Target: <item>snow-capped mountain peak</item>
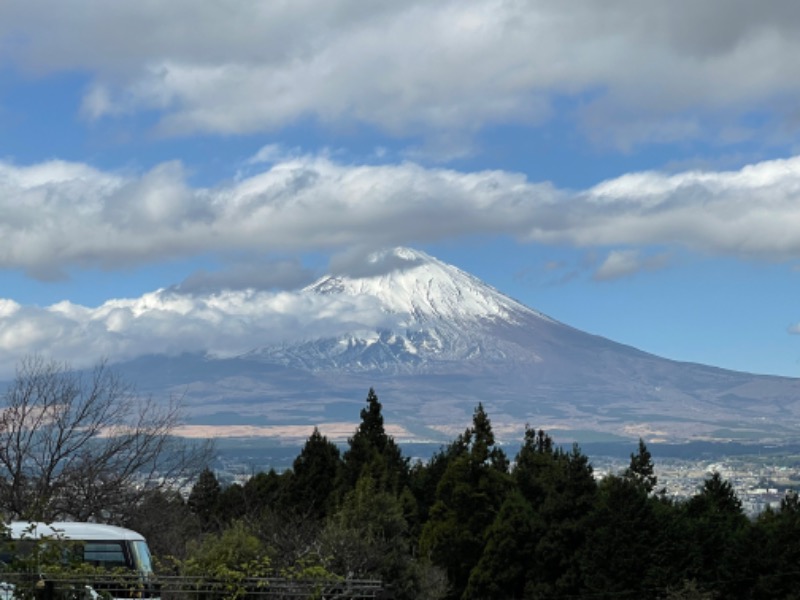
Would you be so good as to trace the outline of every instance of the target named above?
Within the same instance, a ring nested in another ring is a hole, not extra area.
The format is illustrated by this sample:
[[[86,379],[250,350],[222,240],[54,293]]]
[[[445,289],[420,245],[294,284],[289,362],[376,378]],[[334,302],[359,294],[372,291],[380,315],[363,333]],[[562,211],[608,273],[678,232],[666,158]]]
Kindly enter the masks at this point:
[[[361,273],[357,269],[354,275],[337,274],[325,276],[306,288],[305,292],[328,295],[337,294],[355,297],[375,297],[386,312],[398,315],[409,315],[410,321],[448,320],[501,319],[514,320],[514,315],[520,313],[541,315],[508,297],[474,277],[453,266],[442,262],[421,251],[400,247],[375,253],[369,256]]]
[[[356,372],[421,372],[435,370],[437,362],[471,362],[477,360],[503,360],[510,355],[520,355],[513,340],[505,338],[506,333],[522,327],[534,328],[554,321],[506,296],[477,278],[419,251],[401,247],[371,254],[366,260],[338,273],[324,277],[302,290],[301,295],[309,299],[325,298],[327,303],[349,306],[364,305],[380,311],[387,317],[379,323],[360,320],[358,310],[345,316],[348,328],[333,336],[304,339],[301,343],[261,348],[257,353],[262,360],[314,370],[330,370]],[[540,360],[535,351],[525,351],[525,361]]]

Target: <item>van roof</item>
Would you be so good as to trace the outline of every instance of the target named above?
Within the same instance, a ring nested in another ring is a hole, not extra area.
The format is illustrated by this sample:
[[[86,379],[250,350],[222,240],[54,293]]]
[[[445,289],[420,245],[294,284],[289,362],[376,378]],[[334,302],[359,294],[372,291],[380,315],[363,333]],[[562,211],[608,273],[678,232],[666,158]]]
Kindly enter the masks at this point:
[[[116,526],[96,523],[74,522],[58,522],[48,523],[21,521],[17,521],[7,524],[11,539],[39,539],[45,537],[51,537],[78,540],[125,540],[144,541],[144,536],[132,530]]]

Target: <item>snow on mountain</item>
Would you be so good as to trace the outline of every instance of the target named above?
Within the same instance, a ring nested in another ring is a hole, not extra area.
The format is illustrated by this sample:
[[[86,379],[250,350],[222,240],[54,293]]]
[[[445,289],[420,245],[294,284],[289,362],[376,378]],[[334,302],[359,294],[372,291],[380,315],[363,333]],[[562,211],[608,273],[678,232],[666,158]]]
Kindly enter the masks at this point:
[[[483,319],[499,319],[513,321],[516,314],[544,316],[504,295],[476,278],[451,265],[446,264],[421,251],[400,247],[374,253],[367,258],[367,263],[377,268],[382,264],[389,263],[396,266],[389,272],[367,277],[326,276],[304,289],[305,292],[327,295],[339,294],[354,297],[370,296],[379,300],[384,311],[399,315],[407,315],[408,319],[404,324],[411,326],[438,319],[456,321]]]
[[[357,327],[340,336],[309,339],[302,342],[263,347],[249,355],[264,361],[313,370],[342,369],[356,371],[432,371],[437,367],[430,361],[504,360],[510,353],[509,344],[489,334],[489,330],[499,326],[514,327],[533,319],[548,322],[552,320],[506,296],[472,276],[419,251],[404,247],[370,254],[365,265],[366,276],[328,275],[302,290],[301,294],[340,300],[371,299],[389,317],[382,328]]]

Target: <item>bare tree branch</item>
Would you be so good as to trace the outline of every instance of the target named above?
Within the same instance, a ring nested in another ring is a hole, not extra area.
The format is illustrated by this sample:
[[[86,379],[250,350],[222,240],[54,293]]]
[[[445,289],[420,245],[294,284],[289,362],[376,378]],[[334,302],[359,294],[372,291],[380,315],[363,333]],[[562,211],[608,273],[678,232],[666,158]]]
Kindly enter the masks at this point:
[[[101,361],[89,374],[74,371],[66,364],[47,361],[36,356],[23,359],[0,407],[0,508],[7,518],[52,520],[61,519],[120,521],[148,491],[169,487],[195,475],[207,464],[211,449],[209,444],[193,445],[171,434],[181,422],[181,401],[173,399],[162,403],[148,397],[141,397]]]

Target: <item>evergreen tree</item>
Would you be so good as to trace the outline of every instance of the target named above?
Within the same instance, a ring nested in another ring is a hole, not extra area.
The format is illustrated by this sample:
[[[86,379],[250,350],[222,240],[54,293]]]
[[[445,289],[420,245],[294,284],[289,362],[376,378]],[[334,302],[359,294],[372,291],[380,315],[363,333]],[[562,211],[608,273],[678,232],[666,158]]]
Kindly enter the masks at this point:
[[[347,495],[338,511],[329,519],[322,536],[324,564],[328,570],[352,578],[380,578],[398,600],[415,600],[418,596],[415,567],[409,549],[407,524],[404,518],[401,502],[393,493],[381,489],[370,475],[364,475]]]
[[[638,484],[648,493],[652,492],[657,484],[657,477],[655,473],[652,457],[643,440],[639,437],[638,451],[630,455],[630,465],[625,471],[623,476]]]
[[[535,553],[537,534],[535,527],[535,515],[530,505],[518,490],[512,490],[506,498],[497,517],[486,533],[486,544],[478,564],[471,570],[467,587],[462,598],[470,600],[481,600],[489,598],[507,599],[522,598],[528,574],[528,567]]]
[[[175,490],[170,491],[152,490],[137,503],[130,507],[125,520],[117,523],[140,533],[147,539],[149,548],[155,558],[172,557],[183,560],[187,555],[187,543],[201,535],[199,520],[191,511],[179,491]]]
[[[506,472],[508,462],[500,449],[495,447],[491,424],[483,408],[480,404],[473,415],[473,427],[468,429],[461,438],[466,445],[464,452],[450,461],[437,487],[436,500],[430,512],[430,517],[421,534],[420,545],[422,555],[446,570],[451,586],[449,598],[460,598],[466,588],[471,571],[477,564],[483,553],[486,532],[496,518],[511,483]]]
[[[746,545],[748,534],[749,522],[742,509],[742,504],[730,483],[715,472],[704,483],[701,491],[687,501],[685,508],[690,544],[689,549],[690,557],[687,578],[694,579],[707,590],[721,594],[725,598],[744,598],[745,587],[736,582],[740,580],[750,558]]]
[[[470,450],[473,462],[480,464],[487,464],[499,471],[506,472],[509,466],[509,462],[503,450],[495,445],[495,439],[490,420],[482,404],[483,403],[479,403],[473,414],[473,423],[471,431],[472,437],[472,441]]]
[[[409,523],[413,540],[418,541],[423,525],[428,521],[431,508],[435,504],[438,485],[451,462],[469,451],[468,442],[463,435],[459,435],[453,442],[434,453],[427,463],[417,462],[411,469],[409,473],[409,488],[416,504],[414,514]]]
[[[686,586],[696,585],[697,581],[693,578],[691,545],[693,533],[692,525],[686,514],[685,502],[672,499],[660,493],[655,495],[649,495],[649,504],[652,508],[657,534],[653,542],[657,552],[654,564],[648,566],[649,577],[653,582],[654,587],[661,589],[671,588],[674,592],[678,582],[686,582]]]
[[[704,515],[709,514],[730,517],[738,521],[744,521],[744,518],[741,501],[736,494],[731,483],[723,478],[719,472],[714,471],[710,477],[704,481],[700,493],[689,499],[688,508],[690,515]]]
[[[756,520],[747,545],[751,550],[752,563],[751,572],[756,581],[752,597],[766,600],[779,599],[800,599],[800,542],[800,499],[795,491],[789,491],[782,500],[778,510],[767,508]]]
[[[283,512],[288,500],[286,489],[292,473],[288,471],[279,475],[273,468],[267,472],[259,472],[248,479],[241,487],[241,492],[244,505],[244,514],[254,519],[259,518],[266,511]]]
[[[604,478],[598,487],[597,499],[588,521],[588,532],[586,542],[583,547],[581,564],[585,589],[592,595],[622,596],[626,594],[639,598],[647,597],[663,581],[657,568],[663,564],[660,524],[655,511],[655,504],[658,500],[649,496],[645,487],[636,479],[611,475]]]
[[[196,515],[203,531],[217,530],[220,525],[219,515],[221,491],[221,487],[215,475],[207,466],[200,474],[189,495],[187,504],[191,512]]]
[[[238,483],[234,483],[225,487],[220,494],[219,498],[218,517],[217,517],[220,527],[225,526],[230,526],[233,522],[241,519],[246,516],[248,512],[248,508],[243,486]]]
[[[344,453],[342,469],[342,484],[341,491],[345,493],[354,488],[356,483],[361,476],[369,474],[382,489],[387,489],[399,493],[407,481],[408,471],[408,464],[399,447],[385,431],[381,405],[374,390],[370,388],[366,401],[368,405],[360,411],[361,423],[353,436],[348,439],[349,449]]]
[[[583,549],[590,526],[589,516],[595,501],[596,485],[588,459],[576,444],[568,454],[559,448],[553,449],[545,436],[529,436],[520,453],[526,457],[515,476],[523,484],[522,493],[531,495],[531,504],[536,515],[535,526],[537,545],[528,573],[526,587],[526,597],[546,598],[579,593],[582,587],[579,556]]]
[[[555,449],[552,438],[541,429],[537,431],[526,425],[523,442],[515,461],[515,466],[512,473],[518,489],[533,507],[538,509],[544,501],[549,489],[552,485],[558,465],[558,461],[563,457],[563,453]]]
[[[326,515],[338,480],[341,467],[341,461],[339,449],[315,428],[313,432],[306,442],[302,450],[293,463],[292,475],[289,485],[290,505],[295,513],[317,519],[321,519]]]

